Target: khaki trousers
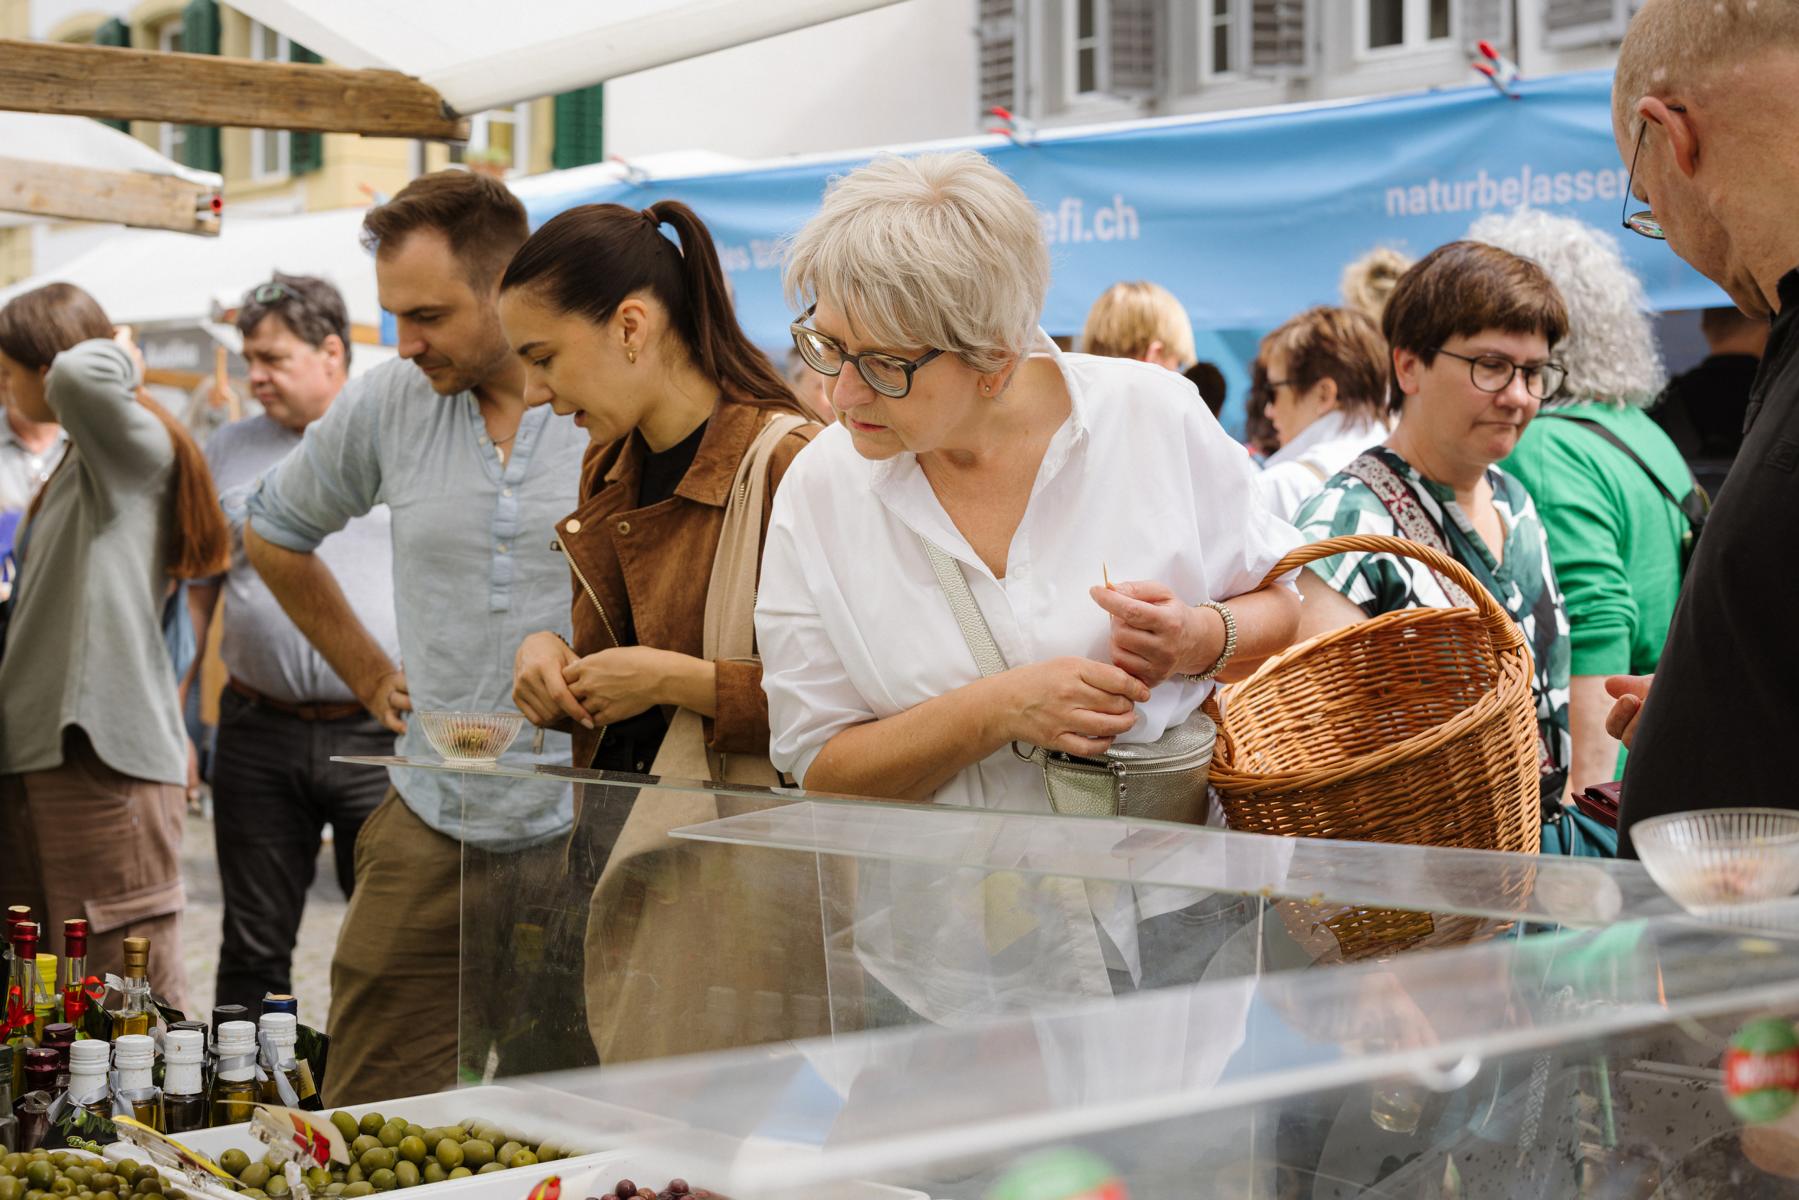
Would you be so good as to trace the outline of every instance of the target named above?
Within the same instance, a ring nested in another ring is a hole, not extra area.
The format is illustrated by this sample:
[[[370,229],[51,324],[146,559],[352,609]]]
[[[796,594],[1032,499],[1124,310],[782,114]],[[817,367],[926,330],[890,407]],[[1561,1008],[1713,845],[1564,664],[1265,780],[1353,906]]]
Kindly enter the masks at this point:
[[[183,787],[126,777],[100,761],[84,731],[73,726],[65,732],[63,764],[57,768],[0,777],[0,891],[0,906],[30,905],[40,924],[40,952],[63,953],[62,922],[69,918],[87,918],[90,930],[87,970],[92,976],[123,975],[123,937],[140,935],[151,939],[150,982],[157,997],[187,1012],[189,1003],[181,930],[181,911],[185,904],[181,870],[181,846],[186,807]]]
[[[586,917],[585,896],[577,907],[564,868],[563,841],[504,855],[467,847],[423,824],[393,789],[364,823],[355,848],[355,885],[332,962],[331,1048],[324,1088],[326,1103],[338,1108],[445,1090],[456,1085],[459,1062],[481,1076],[498,1056],[497,1073],[515,1075],[593,1062],[580,1003],[580,925]]]

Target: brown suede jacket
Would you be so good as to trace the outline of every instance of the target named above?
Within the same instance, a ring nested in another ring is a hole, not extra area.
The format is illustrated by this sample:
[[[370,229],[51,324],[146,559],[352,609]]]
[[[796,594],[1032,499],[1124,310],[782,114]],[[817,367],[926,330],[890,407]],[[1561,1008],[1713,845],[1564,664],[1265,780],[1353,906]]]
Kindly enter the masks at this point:
[[[643,443],[631,436],[589,449],[583,465],[580,507],[557,524],[556,535],[574,563],[572,623],[574,650],[583,657],[614,646],[608,628],[622,631],[629,612],[638,644],[700,657],[706,595],[731,486],[768,410],[725,396],[712,415],[690,467],[669,499],[646,508],[637,508]],[[758,664],[720,660],[717,669],[717,716],[707,722],[709,744],[719,752],[766,754],[769,740],[767,705]],[[769,502],[794,457],[822,430],[810,423],[780,441],[770,461]],[[588,767],[599,747],[599,731],[573,729],[573,764]],[[589,586],[604,612],[605,621],[585,592]],[[761,523],[765,534],[770,510],[765,505]]]

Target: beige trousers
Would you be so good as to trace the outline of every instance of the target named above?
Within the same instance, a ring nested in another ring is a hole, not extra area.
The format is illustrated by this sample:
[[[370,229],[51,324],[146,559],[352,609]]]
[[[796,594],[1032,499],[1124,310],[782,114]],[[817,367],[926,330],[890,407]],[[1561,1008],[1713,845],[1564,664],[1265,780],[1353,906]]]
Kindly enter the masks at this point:
[[[186,806],[183,787],[130,778],[101,763],[84,731],[72,726],[65,735],[63,764],[57,768],[0,777],[0,906],[28,904],[40,920],[40,952],[63,953],[62,921],[85,916],[90,929],[87,971],[94,976],[123,975],[123,937],[140,935],[151,939],[150,978],[154,994],[185,1012],[194,999],[188,994],[181,933],[181,911],[186,902],[181,873],[181,845]]]

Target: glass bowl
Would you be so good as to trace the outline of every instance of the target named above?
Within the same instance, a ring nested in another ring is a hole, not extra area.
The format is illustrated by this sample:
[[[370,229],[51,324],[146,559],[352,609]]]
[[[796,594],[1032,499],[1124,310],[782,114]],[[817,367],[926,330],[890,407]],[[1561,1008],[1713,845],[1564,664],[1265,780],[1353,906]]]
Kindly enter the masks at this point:
[[[1703,912],[1787,897],[1799,890],[1799,811],[1761,808],[1729,808],[1662,815],[1634,825],[1629,832],[1639,859],[1660,887],[1691,912]]]
[[[472,712],[420,711],[417,716],[430,743],[445,760],[468,763],[494,763],[516,738],[524,722],[522,714],[515,712]]]

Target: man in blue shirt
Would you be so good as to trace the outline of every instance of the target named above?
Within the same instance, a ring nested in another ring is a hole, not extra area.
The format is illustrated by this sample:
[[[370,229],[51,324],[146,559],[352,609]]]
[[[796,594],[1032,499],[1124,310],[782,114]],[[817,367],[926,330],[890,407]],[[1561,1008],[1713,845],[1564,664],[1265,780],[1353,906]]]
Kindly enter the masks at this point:
[[[514,653],[529,633],[569,629],[571,585],[566,563],[551,548],[553,524],[574,504],[586,437],[547,406],[525,409],[523,364],[508,349],[497,316],[498,283],[505,265],[529,234],[524,209],[501,183],[479,174],[447,171],[421,177],[365,217],[364,240],[375,252],[381,304],[397,318],[400,357],[353,382],[249,499],[245,548],[281,605],[362,704],[400,737],[401,754],[435,758],[410,711],[510,711]],[[520,884],[558,879],[560,842],[571,826],[571,798],[567,784],[397,769],[389,798],[366,820],[356,849],[355,888],[333,961],[329,1101],[337,1107],[453,1086],[460,1019],[459,945],[508,931],[490,953],[508,950],[513,926],[542,923],[521,910],[547,902]],[[383,502],[391,512],[395,606],[401,662],[395,663],[353,611],[338,580],[314,551],[325,537]],[[567,735],[550,733],[542,755],[509,749],[503,762],[569,764]],[[582,1029],[577,1002],[570,1029]],[[471,1002],[493,990],[472,988]]]

